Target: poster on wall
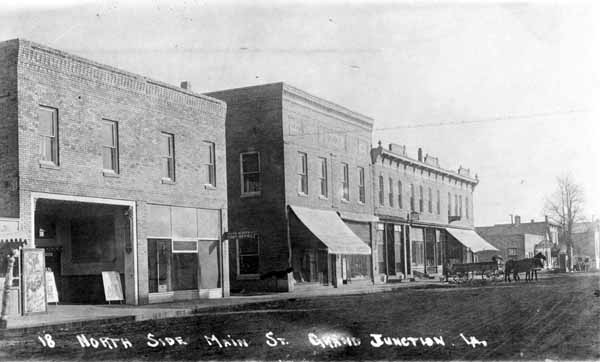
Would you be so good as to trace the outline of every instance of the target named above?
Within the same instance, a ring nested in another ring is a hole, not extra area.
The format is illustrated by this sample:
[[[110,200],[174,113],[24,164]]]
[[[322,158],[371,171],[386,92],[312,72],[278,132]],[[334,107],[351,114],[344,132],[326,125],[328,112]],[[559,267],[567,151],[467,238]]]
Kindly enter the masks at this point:
[[[124,301],[120,277],[120,274],[116,271],[102,271],[102,278],[104,287],[105,299],[107,302],[116,301]]]
[[[51,271],[46,271],[46,293],[47,303],[57,303],[59,302],[59,298],[55,280],[54,273]]]
[[[45,256],[44,249],[22,249],[22,274],[23,296],[23,314],[46,312],[46,289]]]

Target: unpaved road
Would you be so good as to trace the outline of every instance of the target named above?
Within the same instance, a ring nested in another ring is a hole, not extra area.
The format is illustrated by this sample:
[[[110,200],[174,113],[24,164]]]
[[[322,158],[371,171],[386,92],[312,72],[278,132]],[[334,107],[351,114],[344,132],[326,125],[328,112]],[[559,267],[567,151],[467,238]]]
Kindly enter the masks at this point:
[[[220,311],[189,317],[97,327],[92,330],[68,330],[51,332],[54,348],[44,347],[38,338],[41,334],[24,335],[0,341],[0,359],[83,360],[109,359],[178,360],[352,360],[445,359],[538,360],[549,359],[600,360],[600,297],[593,295],[600,287],[600,274],[545,274],[538,282],[502,283],[479,287],[465,287],[446,289],[401,289],[391,292],[364,295],[288,300],[235,307]],[[81,334],[98,342],[98,347],[82,347],[77,338]],[[373,335],[396,337],[387,341],[397,345],[380,345],[378,337]],[[115,338],[114,342],[105,339],[103,347],[99,337]],[[171,337],[162,345],[158,337]],[[120,338],[125,338],[130,344],[124,343]],[[470,346],[467,342],[480,342]]]

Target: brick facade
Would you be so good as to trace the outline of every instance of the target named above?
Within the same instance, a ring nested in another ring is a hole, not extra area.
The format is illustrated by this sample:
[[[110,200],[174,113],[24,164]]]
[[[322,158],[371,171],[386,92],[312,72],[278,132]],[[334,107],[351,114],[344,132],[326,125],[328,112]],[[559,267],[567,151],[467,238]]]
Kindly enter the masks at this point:
[[[3,66],[0,72],[0,148],[3,152],[0,161],[1,169],[0,216],[19,216],[26,230],[32,230],[31,193],[41,193],[134,201],[137,207],[137,241],[140,303],[148,301],[146,221],[148,204],[160,204],[182,207],[212,209],[226,216],[227,183],[224,117],[226,110],[225,104],[218,100],[91,61],[24,40],[14,40],[0,44],[0,60]],[[37,112],[40,105],[58,109],[59,165],[54,167],[40,163],[40,136]],[[119,171],[117,175],[103,172],[102,147],[100,133],[103,119],[118,122],[118,139]],[[159,147],[162,141],[161,132],[174,134],[175,150],[175,182],[163,182]],[[215,143],[216,187],[207,187],[206,148],[204,141]],[[18,181],[15,167],[18,157]],[[18,146],[15,141],[18,126]],[[225,231],[226,222],[220,228]]]

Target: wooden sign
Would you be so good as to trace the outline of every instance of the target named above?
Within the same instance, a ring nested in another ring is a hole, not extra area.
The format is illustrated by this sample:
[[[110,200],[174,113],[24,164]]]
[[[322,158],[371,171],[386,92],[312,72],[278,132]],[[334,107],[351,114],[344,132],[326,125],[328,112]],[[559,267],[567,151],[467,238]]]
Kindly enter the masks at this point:
[[[59,302],[59,298],[54,275],[52,271],[46,271],[46,295],[47,303],[57,303]]]
[[[23,307],[23,314],[46,312],[46,284],[45,279],[46,275],[45,271],[45,258],[44,249],[22,249],[22,269]]]
[[[104,286],[105,300],[109,302],[112,301],[122,301],[124,300],[122,288],[120,278],[120,274],[116,271],[103,271],[102,274],[103,284]]]

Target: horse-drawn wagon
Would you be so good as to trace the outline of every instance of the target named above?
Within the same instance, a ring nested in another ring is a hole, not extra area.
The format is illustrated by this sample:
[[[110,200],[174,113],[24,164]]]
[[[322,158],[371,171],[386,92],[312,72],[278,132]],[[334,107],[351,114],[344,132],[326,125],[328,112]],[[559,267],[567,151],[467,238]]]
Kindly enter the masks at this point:
[[[451,264],[446,270],[446,281],[452,281],[457,283],[466,282],[474,279],[477,275],[481,275],[481,279],[488,279],[497,280],[503,274],[504,268],[504,264],[501,257],[495,256],[492,261],[468,263],[459,263]]]

